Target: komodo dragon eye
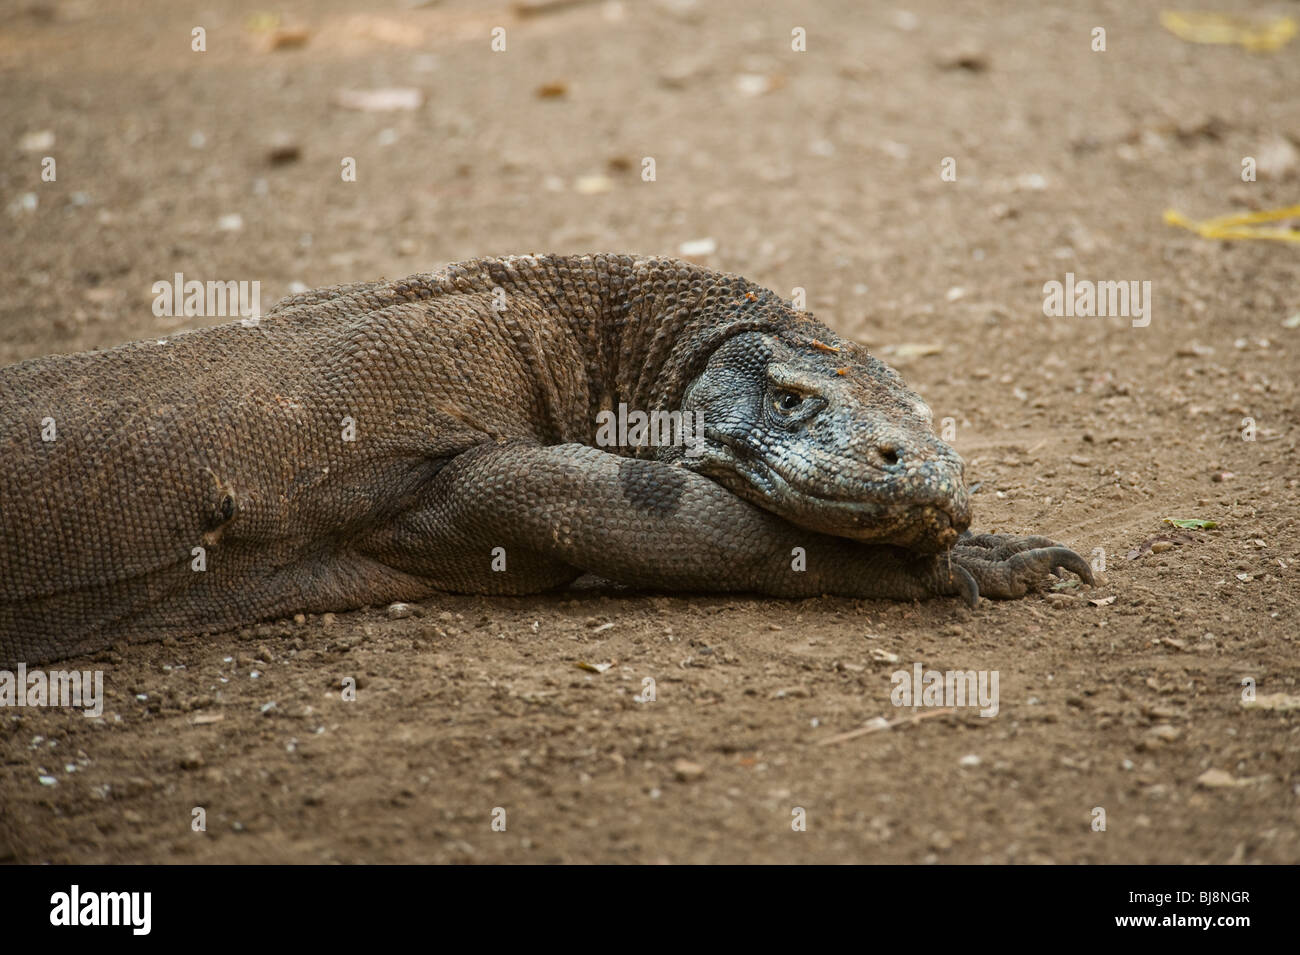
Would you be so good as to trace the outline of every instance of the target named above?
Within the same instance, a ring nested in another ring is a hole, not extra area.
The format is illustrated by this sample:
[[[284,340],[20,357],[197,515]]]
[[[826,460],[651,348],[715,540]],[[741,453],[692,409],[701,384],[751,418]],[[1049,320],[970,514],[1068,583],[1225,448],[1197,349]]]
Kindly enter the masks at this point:
[[[792,414],[801,408],[805,400],[803,395],[790,391],[780,391],[775,394],[774,406],[777,411],[783,414]]]

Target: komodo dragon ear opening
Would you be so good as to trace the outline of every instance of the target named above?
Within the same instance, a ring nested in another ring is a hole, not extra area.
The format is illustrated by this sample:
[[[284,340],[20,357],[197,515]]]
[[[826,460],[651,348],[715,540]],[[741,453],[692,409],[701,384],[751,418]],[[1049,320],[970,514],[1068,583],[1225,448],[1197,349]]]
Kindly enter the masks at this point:
[[[210,504],[204,517],[204,543],[211,545],[217,542],[226,526],[232,522],[239,510],[235,492],[210,468],[204,468],[202,473],[210,483],[209,494]]]

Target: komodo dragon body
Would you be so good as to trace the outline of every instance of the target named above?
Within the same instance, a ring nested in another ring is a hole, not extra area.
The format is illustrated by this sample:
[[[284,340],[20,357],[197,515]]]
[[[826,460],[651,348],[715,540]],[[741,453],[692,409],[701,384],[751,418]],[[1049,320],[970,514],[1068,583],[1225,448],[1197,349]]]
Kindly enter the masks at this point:
[[[437,591],[522,595],[560,586],[587,572],[650,589],[909,599],[938,595],[1017,597],[1062,567],[1091,580],[1087,562],[1045,538],[969,535],[970,507],[960,456],[932,435],[930,411],[887,365],[747,280],[671,259],[612,255],[485,258],[398,280],[315,290],[284,299],[258,321],[215,326],[95,353],[37,358],[0,371],[0,662],[39,662],[103,648],[112,642],[227,629],[265,619],[424,598]],[[610,445],[598,433],[619,410],[677,412],[705,426],[692,440]]]

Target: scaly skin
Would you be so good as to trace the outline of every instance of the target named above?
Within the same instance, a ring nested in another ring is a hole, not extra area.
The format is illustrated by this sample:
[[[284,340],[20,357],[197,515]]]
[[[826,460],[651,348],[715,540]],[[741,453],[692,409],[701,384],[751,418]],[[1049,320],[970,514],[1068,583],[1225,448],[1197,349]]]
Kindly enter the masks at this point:
[[[973,537],[961,458],[932,435],[929,411],[893,371],[773,294],[744,280],[670,259],[599,255],[484,258],[401,280],[312,291],[284,300],[252,328],[237,322],[95,353],[34,359],[0,371],[0,663],[39,662],[102,648],[111,642],[226,629],[264,619],[426,597],[439,591],[518,595],[561,586],[586,571],[647,588],[912,599],[940,595],[1015,597],[1060,567],[1092,580],[1086,561],[1045,538]],[[598,413],[622,403],[634,410],[700,412],[706,428],[697,455],[680,446],[596,447]]]

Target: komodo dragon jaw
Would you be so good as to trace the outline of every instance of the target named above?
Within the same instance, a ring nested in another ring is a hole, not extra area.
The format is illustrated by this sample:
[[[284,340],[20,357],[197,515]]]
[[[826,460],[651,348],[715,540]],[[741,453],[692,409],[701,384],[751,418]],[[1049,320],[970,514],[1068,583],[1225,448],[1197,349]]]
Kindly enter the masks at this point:
[[[756,331],[735,335],[716,350],[702,374],[689,386],[684,399],[684,418],[698,414],[705,425],[703,448],[683,463],[719,482],[736,494],[801,527],[854,540],[893,544],[926,554],[948,551],[970,524],[971,512],[961,456],[933,435],[930,410],[893,370],[851,342],[811,340],[806,345]]]

